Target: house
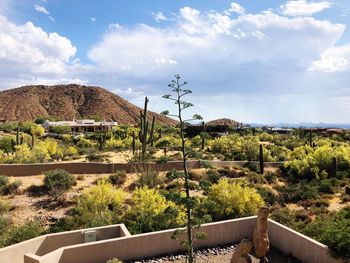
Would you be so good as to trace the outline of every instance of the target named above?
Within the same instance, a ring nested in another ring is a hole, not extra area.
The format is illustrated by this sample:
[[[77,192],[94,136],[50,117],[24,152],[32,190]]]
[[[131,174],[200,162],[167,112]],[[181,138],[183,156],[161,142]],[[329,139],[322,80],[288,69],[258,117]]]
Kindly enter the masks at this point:
[[[113,127],[118,125],[118,123],[116,122],[109,122],[105,121],[99,122],[96,121],[91,119],[87,119],[77,120],[73,119],[72,121],[58,121],[54,122],[50,121],[46,121],[43,125],[44,128],[49,132],[51,131],[53,127],[62,126],[66,126],[70,127],[71,131],[71,133],[86,133],[100,131],[108,131],[112,129]]]

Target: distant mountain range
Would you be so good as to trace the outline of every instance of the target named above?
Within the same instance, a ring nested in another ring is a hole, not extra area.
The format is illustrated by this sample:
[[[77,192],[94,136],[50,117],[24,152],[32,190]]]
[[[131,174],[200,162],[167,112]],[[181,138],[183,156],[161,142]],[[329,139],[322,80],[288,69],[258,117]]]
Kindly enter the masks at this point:
[[[65,120],[88,118],[95,116],[110,121],[116,121],[120,124],[126,124],[133,125],[138,123],[140,114],[140,108],[134,105],[117,95],[105,89],[94,86],[87,86],[72,84],[67,85],[62,85],[48,86],[40,85],[26,86],[8,90],[0,91],[0,121],[31,121],[39,117],[54,117]],[[156,122],[165,124],[174,125],[177,123],[175,120],[150,111],[147,115],[156,117]]]
[[[350,124],[324,123],[323,123],[301,122],[299,123],[280,123],[266,124],[250,123],[249,125],[253,126],[254,127],[260,127],[265,126],[274,127],[293,128],[297,128],[301,127],[308,128],[335,128],[350,129]]]

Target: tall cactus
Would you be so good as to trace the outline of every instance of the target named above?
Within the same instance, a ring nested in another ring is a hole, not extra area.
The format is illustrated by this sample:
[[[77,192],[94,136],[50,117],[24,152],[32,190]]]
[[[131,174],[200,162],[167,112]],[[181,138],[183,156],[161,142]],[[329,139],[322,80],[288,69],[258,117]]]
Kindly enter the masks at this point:
[[[260,174],[263,174],[264,172],[264,159],[263,152],[263,148],[262,144],[260,144],[259,149],[259,160],[260,170]]]
[[[105,134],[103,132],[103,128],[101,123],[100,126],[100,132],[98,140],[99,144],[99,150],[102,151],[103,149],[103,148],[105,141]]]
[[[16,145],[19,145],[20,143],[20,128],[18,124],[16,131]]]
[[[135,155],[136,149],[136,140],[135,131],[132,131],[132,151],[133,155]]]
[[[331,177],[336,177],[337,173],[337,161],[336,157],[333,157],[332,160],[331,173]]]
[[[144,159],[146,155],[147,147],[148,144],[152,144],[154,140],[154,129],[155,117],[154,115],[152,119],[151,126],[147,118],[147,106],[149,101],[147,97],[145,97],[145,101],[144,108],[143,110],[140,110],[140,124],[139,139],[141,143],[141,153],[142,159]]]

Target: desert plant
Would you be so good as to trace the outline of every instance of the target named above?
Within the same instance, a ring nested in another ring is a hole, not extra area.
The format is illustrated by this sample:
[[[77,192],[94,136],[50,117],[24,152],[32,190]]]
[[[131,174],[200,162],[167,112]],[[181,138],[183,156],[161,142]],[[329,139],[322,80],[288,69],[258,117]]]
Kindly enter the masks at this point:
[[[75,177],[69,173],[67,171],[58,169],[59,170],[55,170],[49,171],[45,174],[44,183],[44,185],[51,195],[55,196],[60,194],[72,188],[76,183]]]
[[[139,123],[140,128],[139,135],[139,139],[141,143],[141,154],[142,160],[146,154],[147,149],[147,145],[152,144],[153,144],[154,140],[154,127],[155,117],[154,115],[152,119],[151,126],[147,118],[147,107],[149,100],[146,96],[145,99],[144,109],[140,111],[140,125]]]
[[[5,186],[1,188],[0,189],[0,193],[2,193],[4,195],[10,195],[15,194],[19,191],[18,190],[22,184],[22,181],[18,179],[16,179],[16,180],[10,183],[9,183]]]
[[[114,258],[109,260],[105,263],[122,263],[122,261],[118,260],[120,259]]]
[[[123,185],[126,180],[127,175],[125,170],[118,170],[113,174],[109,175],[108,180],[114,185],[119,186]]]
[[[175,94],[174,96],[170,95],[164,95],[163,98],[174,101],[177,106],[177,114],[169,114],[169,111],[162,112],[162,114],[178,118],[179,122],[181,142],[181,149],[183,161],[184,175],[185,184],[184,185],[186,197],[185,198],[185,202],[187,222],[186,225],[187,239],[184,243],[187,248],[188,263],[193,263],[195,259],[193,252],[193,224],[192,215],[193,203],[192,199],[190,195],[189,175],[187,165],[187,159],[188,157],[186,149],[186,141],[184,131],[185,127],[185,123],[192,120],[198,120],[203,118],[197,114],[190,120],[184,120],[182,115],[184,110],[189,108],[193,106],[193,104],[189,102],[183,100],[183,96],[184,96],[193,92],[188,89],[182,89],[187,83],[186,81],[182,82],[180,75],[175,75],[175,80],[172,80],[169,86]],[[175,231],[174,238],[179,238],[183,231]],[[199,231],[196,235],[199,238],[203,237]]]

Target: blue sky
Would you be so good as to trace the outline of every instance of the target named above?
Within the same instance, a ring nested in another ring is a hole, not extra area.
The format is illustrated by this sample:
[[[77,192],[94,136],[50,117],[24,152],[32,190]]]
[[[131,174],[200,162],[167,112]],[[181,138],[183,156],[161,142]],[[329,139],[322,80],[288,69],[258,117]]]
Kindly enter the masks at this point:
[[[311,1],[305,0],[224,1],[208,0],[197,1],[167,0],[140,1],[90,0],[0,0],[0,90],[30,84],[78,83],[102,86],[141,106],[144,95],[149,96],[151,109],[158,112],[169,108],[168,101],[161,100],[161,95],[168,93],[167,85],[173,75],[179,73],[188,81],[193,93],[189,99],[196,105],[188,114],[199,113],[207,119],[226,117],[245,122],[300,122],[305,121],[343,123],[350,123],[350,32],[348,28],[350,20],[350,0]]]

